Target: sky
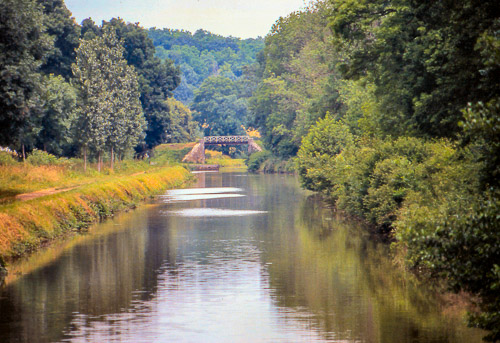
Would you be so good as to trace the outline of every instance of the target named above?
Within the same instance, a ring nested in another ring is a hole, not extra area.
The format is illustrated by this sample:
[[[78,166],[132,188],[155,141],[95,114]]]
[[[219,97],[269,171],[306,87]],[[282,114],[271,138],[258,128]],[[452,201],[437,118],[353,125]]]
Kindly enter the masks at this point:
[[[107,21],[114,17],[120,17],[127,22],[138,23],[145,28],[155,27],[159,28],[182,29],[193,33],[200,28],[219,35],[243,38],[255,38],[259,36],[264,37],[270,30],[275,21],[280,17],[304,8],[306,4],[305,0],[65,0],[66,5],[79,24],[84,19],[91,17],[99,26],[103,19]]]

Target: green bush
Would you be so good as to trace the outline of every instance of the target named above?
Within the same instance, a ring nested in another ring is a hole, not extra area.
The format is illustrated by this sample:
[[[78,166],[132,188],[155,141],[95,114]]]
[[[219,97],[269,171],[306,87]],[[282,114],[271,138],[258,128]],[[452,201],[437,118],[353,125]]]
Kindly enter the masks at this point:
[[[27,162],[32,165],[36,166],[49,165],[55,165],[59,164],[59,159],[55,156],[44,151],[36,149],[34,149],[32,153],[27,157],[26,162]]]
[[[351,147],[354,143],[354,137],[349,131],[348,126],[334,119],[327,114],[325,118],[318,121],[304,138],[300,149],[297,155],[296,163],[302,186],[310,190],[325,192],[331,194],[331,190],[335,188],[338,178],[337,174],[341,170],[337,168],[343,161],[338,161],[338,157],[343,155],[343,152]]]
[[[297,158],[298,169],[302,184],[309,189],[322,192],[340,209],[363,217],[379,228],[391,229],[402,208],[409,205],[408,200],[409,194],[416,198],[415,194],[429,202],[438,199],[442,201],[453,201],[450,199],[443,199],[441,195],[446,194],[464,198],[473,192],[477,184],[475,173],[479,171],[479,165],[463,150],[458,150],[446,140],[432,141],[411,137],[375,139],[365,137],[355,142],[345,125],[327,117],[316,125],[304,139]]]
[[[11,154],[7,152],[0,152],[0,166],[7,166],[16,164],[17,162]]]
[[[248,168],[249,173],[250,172],[256,172],[260,170],[261,166],[267,159],[271,157],[271,153],[269,151],[263,150],[265,151],[258,152],[251,154],[245,162]]]
[[[425,271],[431,276],[443,278],[448,281],[449,288],[455,292],[465,291],[476,296],[479,312],[471,313],[469,317],[469,325],[492,331],[484,338],[488,341],[500,341],[500,192],[491,190],[481,197],[469,195],[468,197],[447,195],[449,201],[441,202],[430,202],[426,199],[414,197],[409,205],[404,208],[396,225],[397,245],[404,247],[407,252],[406,258],[412,268]]]

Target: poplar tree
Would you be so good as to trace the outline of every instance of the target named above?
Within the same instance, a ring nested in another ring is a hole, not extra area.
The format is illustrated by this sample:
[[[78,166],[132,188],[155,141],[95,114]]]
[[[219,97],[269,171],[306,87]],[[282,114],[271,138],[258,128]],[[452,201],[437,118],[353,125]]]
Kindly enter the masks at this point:
[[[86,162],[88,147],[98,155],[98,171],[101,169],[103,151],[109,146],[111,153],[111,167],[113,167],[114,154],[117,149],[121,152],[134,146],[143,135],[145,123],[139,99],[137,75],[132,67],[128,66],[126,61],[123,57],[123,47],[113,31],[105,29],[102,35],[90,40],[80,40],[80,46],[77,50],[77,62],[73,66],[73,72],[81,87],[82,97],[82,110],[78,122],[78,128],[81,133],[80,140]]]

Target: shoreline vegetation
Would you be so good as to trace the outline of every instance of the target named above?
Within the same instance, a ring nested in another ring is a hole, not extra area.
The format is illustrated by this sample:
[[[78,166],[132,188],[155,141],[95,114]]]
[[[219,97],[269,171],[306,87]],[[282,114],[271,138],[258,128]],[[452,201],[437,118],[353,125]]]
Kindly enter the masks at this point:
[[[72,233],[85,232],[89,226],[116,214],[134,208],[140,203],[169,188],[181,187],[192,181],[193,177],[186,168],[167,161],[165,155],[171,158],[172,150],[166,149],[149,161],[124,161],[115,164],[114,170],[106,169],[100,173],[89,167],[86,172],[81,171],[81,161],[73,159],[50,159],[54,156],[41,152],[34,153],[45,158],[45,164],[38,163],[32,158],[23,163],[10,158],[10,163],[0,163],[0,279],[7,274],[7,264],[12,261],[35,251],[55,240]],[[178,149],[182,155],[184,150]]]
[[[447,2],[375,1],[364,3],[342,0],[327,0],[313,2],[309,7],[279,19],[265,39],[265,46],[258,59],[256,85],[249,101],[249,126],[257,128],[266,151],[250,156],[247,163],[250,171],[279,172],[294,164],[303,187],[321,194],[338,210],[363,219],[389,238],[395,261],[423,278],[444,285],[452,292],[470,294],[475,306],[468,315],[468,325],[486,330],[485,341],[500,342],[500,140],[500,89],[498,80],[500,73],[500,12],[496,2]]]
[[[28,251],[73,226],[77,230],[89,221],[109,215],[148,196],[158,187],[167,187],[172,180],[161,174],[160,166],[171,165],[190,150],[189,143],[169,148],[165,143],[191,142],[202,136],[249,134],[259,139],[264,151],[250,155],[233,147],[216,148],[233,157],[246,157],[249,172],[298,172],[302,187],[323,194],[337,209],[362,218],[392,238],[395,255],[406,268],[429,279],[445,283],[451,292],[472,294],[477,309],[469,314],[468,325],[488,330],[485,341],[500,342],[500,82],[500,8],[495,0],[446,2],[314,0],[304,9],[279,18],[264,39],[246,40],[217,36],[201,29],[194,33],[165,29],[149,29],[114,17],[98,26],[89,18],[78,25],[62,0],[7,0],[0,2],[2,25],[0,44],[0,146],[18,151],[25,164],[16,161],[8,151],[0,151],[0,246],[0,263]],[[226,167],[235,162],[215,155],[210,162]],[[27,200],[35,191],[42,191],[54,194]],[[107,170],[102,161],[118,161]],[[134,155],[145,160],[126,160]]]

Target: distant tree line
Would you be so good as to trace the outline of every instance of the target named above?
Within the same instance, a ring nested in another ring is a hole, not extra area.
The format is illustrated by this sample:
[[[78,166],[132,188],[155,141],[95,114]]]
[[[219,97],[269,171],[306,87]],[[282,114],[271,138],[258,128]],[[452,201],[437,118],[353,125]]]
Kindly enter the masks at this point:
[[[247,66],[255,63],[257,54],[264,46],[264,38],[248,39],[241,39],[233,37],[223,37],[200,29],[193,34],[187,31],[151,28],[148,32],[157,50],[157,56],[163,59],[171,59],[179,66],[182,74],[182,81],[180,85],[174,92],[175,97],[185,104],[190,105],[194,98],[194,93],[207,77],[222,74],[233,81],[242,76]]]
[[[161,58],[173,60],[180,69],[182,76],[181,84],[174,90],[174,96],[188,106],[193,112],[193,117],[200,125],[204,135],[241,135],[245,134],[243,127],[247,126],[248,100],[257,84],[257,80],[255,72],[257,56],[264,46],[264,38],[248,39],[241,39],[233,37],[224,37],[202,30],[198,30],[193,34],[187,31],[151,28],[148,33],[157,49],[156,55]]]
[[[197,129],[189,110],[173,98],[173,91],[181,82],[180,71],[171,60],[163,60],[155,56],[155,48],[146,30],[136,24],[127,23],[116,17],[98,27],[91,19],[85,19],[80,26],[73,19],[63,0],[3,0],[0,4],[0,144],[23,152],[36,148],[61,156],[92,156],[101,162],[104,151],[108,153],[111,161],[133,152],[151,148],[161,143],[192,140]]]

